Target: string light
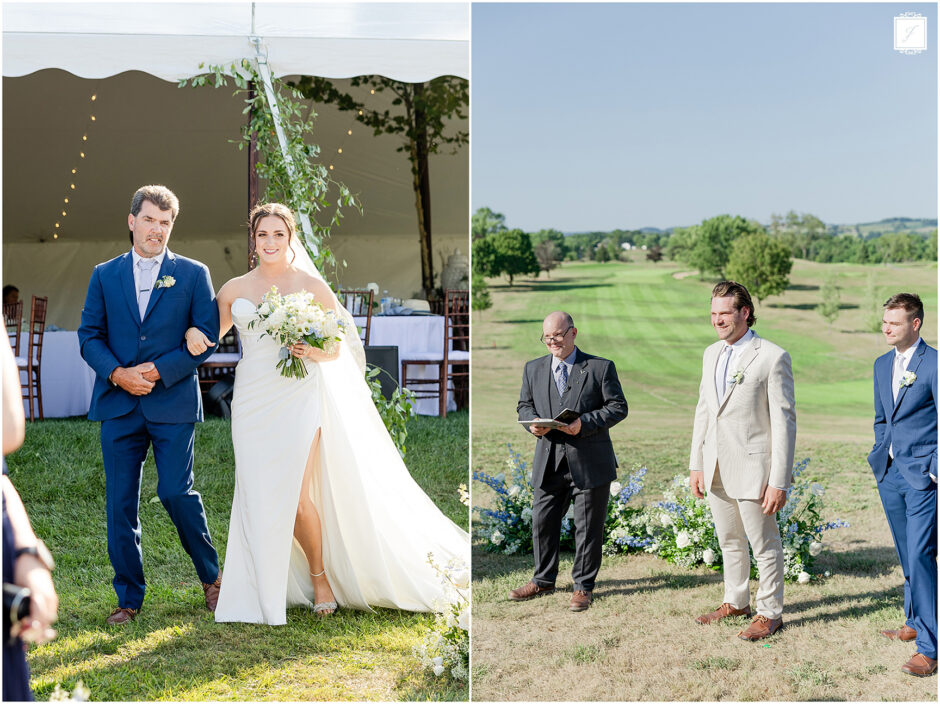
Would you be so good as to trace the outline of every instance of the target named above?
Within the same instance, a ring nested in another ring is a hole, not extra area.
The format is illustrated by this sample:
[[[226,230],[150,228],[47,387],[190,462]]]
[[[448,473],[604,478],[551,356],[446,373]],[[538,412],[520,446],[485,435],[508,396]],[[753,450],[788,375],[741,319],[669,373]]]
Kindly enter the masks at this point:
[[[95,114],[89,113],[86,125],[86,129],[81,138],[82,142],[88,142],[88,125],[97,122],[97,118]],[[61,222],[54,222],[54,228],[53,239],[58,239],[61,229]],[[77,189],[77,185],[74,180],[69,183],[69,190],[73,191]],[[97,99],[97,93],[90,94],[90,101],[94,103]],[[67,210],[63,208],[60,212],[62,218],[67,217]],[[80,159],[86,159],[86,153],[80,150],[79,155]],[[78,171],[77,166],[70,169],[72,175],[76,175]],[[70,201],[68,197],[64,197],[62,202],[67,206]]]
[[[342,148],[338,148],[337,152],[340,154],[342,154],[343,150]]]
[[[351,136],[352,134],[352,130],[350,129],[351,130],[347,130],[347,135]]]
[[[334,168],[333,164],[330,164],[329,167],[330,170],[333,170]]]

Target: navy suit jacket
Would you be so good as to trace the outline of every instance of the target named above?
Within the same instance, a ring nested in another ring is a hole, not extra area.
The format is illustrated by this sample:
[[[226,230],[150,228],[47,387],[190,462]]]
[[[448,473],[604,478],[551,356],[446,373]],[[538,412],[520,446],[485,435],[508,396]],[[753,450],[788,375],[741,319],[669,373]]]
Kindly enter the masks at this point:
[[[176,281],[172,286],[156,288],[152,292],[144,318],[140,320],[131,251],[96,266],[91,276],[78,334],[82,356],[97,374],[88,416],[89,420],[108,420],[128,414],[139,402],[145,417],[150,421],[170,423],[190,423],[202,420],[202,404],[196,369],[212,352],[212,348],[196,358],[188,353],[184,338],[185,330],[194,325],[214,341],[219,331],[219,314],[208,268],[204,264],[166,251],[158,277],[171,276]],[[134,396],[107,380],[116,367],[130,367],[144,362],[153,362],[161,377],[148,395]]]
[[[932,485],[930,474],[937,476],[938,457],[937,446],[938,412],[937,351],[921,339],[907,368],[917,376],[910,386],[901,387],[895,404],[891,387],[895,350],[890,351],[876,360],[874,366],[875,443],[867,459],[879,481],[885,476],[889,459],[888,447],[893,445],[894,463],[913,489],[925,490]]]
[[[553,444],[564,444],[570,472],[575,485],[582,489],[589,489],[613,481],[616,477],[617,462],[608,430],[627,416],[628,408],[613,361],[586,354],[578,348],[569,378],[570,390],[566,406],[580,414],[581,430],[575,437],[553,429],[537,440],[532,477],[533,486],[540,486],[544,478]],[[517,410],[519,419],[552,418],[550,392],[554,380],[551,370],[552,354],[528,362],[525,366]]]

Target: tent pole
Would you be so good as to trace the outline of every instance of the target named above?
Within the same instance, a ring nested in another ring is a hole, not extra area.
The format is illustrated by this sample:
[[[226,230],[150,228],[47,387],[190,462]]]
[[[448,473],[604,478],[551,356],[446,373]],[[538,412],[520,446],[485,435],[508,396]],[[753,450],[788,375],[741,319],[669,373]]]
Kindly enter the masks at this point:
[[[296,173],[295,167],[287,146],[287,139],[282,127],[279,109],[271,78],[270,68],[267,62],[267,57],[262,50],[260,37],[253,36],[251,40],[256,49],[256,62],[261,76],[267,102],[271,111],[276,132],[282,155],[290,178],[294,180]],[[307,212],[303,210],[299,213],[305,242],[314,255],[318,255],[318,248],[314,242],[312,226]]]
[[[249,212],[260,202],[259,183],[257,172],[257,167],[259,160],[259,155],[257,147],[257,133],[251,132],[248,151],[248,196]],[[250,231],[248,237],[248,270],[253,269],[255,263]],[[249,98],[253,103],[255,96],[256,84],[252,81],[249,88]],[[249,126],[254,118],[254,106],[248,113]]]

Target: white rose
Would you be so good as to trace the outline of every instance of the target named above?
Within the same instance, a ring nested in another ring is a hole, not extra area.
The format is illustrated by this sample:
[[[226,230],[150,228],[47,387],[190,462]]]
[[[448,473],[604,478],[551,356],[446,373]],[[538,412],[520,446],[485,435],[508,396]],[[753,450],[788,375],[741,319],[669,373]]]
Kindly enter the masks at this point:
[[[458,618],[458,625],[461,629],[465,631],[469,631],[470,623],[470,607],[465,607],[461,612]]]
[[[798,583],[803,584],[810,583],[811,577],[806,571],[801,571],[799,574],[797,579]]]
[[[443,673],[445,668],[441,665],[436,665],[433,667],[433,671],[435,676],[439,676]]]
[[[521,488],[518,484],[514,484],[509,488],[508,493],[509,496],[514,498],[518,496],[521,492]]]
[[[469,586],[469,577],[470,579],[469,571],[465,569],[459,569],[453,572],[451,577],[454,584],[458,589],[467,589]]]
[[[715,561],[715,554],[713,550],[708,547],[703,553],[703,562],[708,565],[713,565]]]
[[[687,531],[680,531],[676,537],[676,543],[678,548],[683,548],[687,547],[691,544],[691,540],[689,535]]]
[[[431,661],[433,665],[435,665],[439,666],[443,664],[443,657],[439,656],[438,657],[434,657]]]
[[[683,479],[683,483],[687,486],[691,486],[691,481],[690,483],[691,477],[686,475]]]
[[[610,488],[610,494],[612,497],[618,495],[622,489],[621,483],[615,481],[611,483]]]
[[[809,552],[811,556],[818,556],[821,552],[824,546],[819,542],[814,542],[816,541],[810,543],[809,548]]]
[[[663,513],[660,518],[661,523],[665,528],[673,524],[671,517],[668,513]]]
[[[371,282],[366,285],[366,289],[373,291],[373,296],[377,296],[379,292],[379,288],[378,284],[374,282]]]
[[[504,539],[504,536],[498,530],[494,530],[490,538],[491,542],[495,545],[498,545],[502,543]]]
[[[526,523],[530,523],[532,516],[532,510],[528,507],[524,507],[521,513],[521,519]]]

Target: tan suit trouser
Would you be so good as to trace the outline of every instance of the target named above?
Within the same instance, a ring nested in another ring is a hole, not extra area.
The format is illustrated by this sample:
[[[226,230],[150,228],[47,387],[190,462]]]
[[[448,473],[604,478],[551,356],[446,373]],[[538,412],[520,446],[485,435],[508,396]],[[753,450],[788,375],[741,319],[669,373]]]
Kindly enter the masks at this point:
[[[767,516],[762,512],[760,500],[733,499],[724,492],[717,466],[708,497],[722,554],[725,592],[723,601],[740,610],[750,604],[749,581],[751,564],[748,548],[748,541],[753,550],[759,573],[759,584],[756,596],[756,612],[768,618],[777,619],[782,617],[784,589],[784,555],[778,527],[774,515]]]

